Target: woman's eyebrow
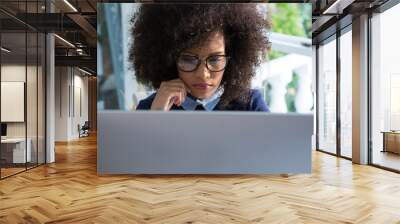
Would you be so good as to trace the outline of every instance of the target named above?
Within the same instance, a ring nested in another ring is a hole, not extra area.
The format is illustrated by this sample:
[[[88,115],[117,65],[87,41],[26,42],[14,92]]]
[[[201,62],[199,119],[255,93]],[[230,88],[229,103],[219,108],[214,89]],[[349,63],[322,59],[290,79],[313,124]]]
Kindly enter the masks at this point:
[[[223,51],[215,51],[217,52],[212,52],[207,55],[207,56],[212,55],[221,55],[226,53]],[[191,52],[182,52],[183,55],[200,56],[199,55]]]
[[[216,51],[218,52],[213,52],[208,55],[216,55],[225,54],[225,52],[221,51]]]

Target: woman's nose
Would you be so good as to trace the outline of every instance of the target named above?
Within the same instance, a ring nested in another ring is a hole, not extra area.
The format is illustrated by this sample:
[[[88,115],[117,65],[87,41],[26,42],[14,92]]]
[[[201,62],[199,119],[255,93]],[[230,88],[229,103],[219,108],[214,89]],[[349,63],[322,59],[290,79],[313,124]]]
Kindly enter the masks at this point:
[[[197,70],[196,71],[196,76],[197,76],[203,79],[209,79],[211,76],[211,74],[206,65],[203,61],[199,66]]]

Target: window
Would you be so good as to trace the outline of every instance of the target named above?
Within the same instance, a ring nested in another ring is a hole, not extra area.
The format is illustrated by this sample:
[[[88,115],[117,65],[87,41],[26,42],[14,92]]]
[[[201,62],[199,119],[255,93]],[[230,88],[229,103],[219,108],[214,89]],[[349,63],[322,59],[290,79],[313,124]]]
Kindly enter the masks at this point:
[[[352,157],[352,33],[350,29],[349,31],[341,35],[340,40],[340,145],[341,143],[340,150],[342,156],[350,158]]]
[[[371,109],[370,113],[372,125],[371,126],[372,153],[371,155],[373,164],[393,169],[400,170],[400,106],[399,102],[400,96],[400,64],[398,61],[398,54],[400,51],[400,45],[397,43],[400,38],[400,34],[395,28],[400,20],[400,5],[397,5],[380,14],[374,15],[371,20],[372,30],[372,50],[371,95]]]

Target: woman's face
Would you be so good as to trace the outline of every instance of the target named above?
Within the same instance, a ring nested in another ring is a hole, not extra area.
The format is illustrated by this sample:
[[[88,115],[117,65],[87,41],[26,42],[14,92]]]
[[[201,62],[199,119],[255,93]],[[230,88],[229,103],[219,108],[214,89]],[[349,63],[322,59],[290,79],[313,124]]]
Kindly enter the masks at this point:
[[[225,55],[225,44],[222,32],[213,32],[203,44],[197,47],[184,50],[181,54],[177,62],[178,68],[182,67],[188,69],[178,69],[180,78],[189,89],[191,95],[199,99],[204,99],[213,95],[220,85],[227,61],[223,55]],[[196,56],[200,61],[197,69],[193,70],[193,61],[197,61]],[[206,67],[206,58],[208,62]]]

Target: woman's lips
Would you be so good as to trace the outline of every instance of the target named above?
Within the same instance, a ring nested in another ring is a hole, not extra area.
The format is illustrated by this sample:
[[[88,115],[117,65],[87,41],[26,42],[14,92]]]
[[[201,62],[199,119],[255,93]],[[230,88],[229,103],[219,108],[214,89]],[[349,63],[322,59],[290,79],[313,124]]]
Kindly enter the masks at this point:
[[[207,89],[211,87],[212,86],[206,83],[198,83],[196,84],[191,85],[194,87],[194,88],[203,90]]]

